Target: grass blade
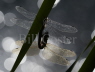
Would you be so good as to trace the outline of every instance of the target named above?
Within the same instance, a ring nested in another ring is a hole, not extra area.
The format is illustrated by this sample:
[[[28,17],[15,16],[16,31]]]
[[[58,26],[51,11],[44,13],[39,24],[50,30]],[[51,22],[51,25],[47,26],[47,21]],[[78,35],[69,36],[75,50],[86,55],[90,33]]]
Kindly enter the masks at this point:
[[[82,66],[78,72],[92,72],[95,66],[95,44],[94,46],[90,52]]]
[[[71,72],[75,65],[82,55],[91,45],[95,40],[95,35],[92,40],[91,40],[87,46],[77,58],[74,63],[70,66],[66,72]]]
[[[30,29],[27,36],[26,36],[26,42],[23,44],[22,48],[16,60],[16,62],[14,63],[14,65],[11,71],[10,72],[15,72],[16,68],[18,67],[19,64],[28,50],[33,41],[35,39],[36,35],[33,35],[33,34],[38,34],[39,31],[39,32],[42,26],[44,18],[45,19],[48,15],[51,10],[53,5],[55,1],[55,0],[44,0],[43,4],[42,5],[32,25],[32,27]],[[28,43],[28,41],[30,42]],[[32,36],[33,35],[33,36]],[[34,38],[33,37],[34,37]],[[33,39],[32,39],[33,38]],[[30,41],[29,40],[30,40]]]

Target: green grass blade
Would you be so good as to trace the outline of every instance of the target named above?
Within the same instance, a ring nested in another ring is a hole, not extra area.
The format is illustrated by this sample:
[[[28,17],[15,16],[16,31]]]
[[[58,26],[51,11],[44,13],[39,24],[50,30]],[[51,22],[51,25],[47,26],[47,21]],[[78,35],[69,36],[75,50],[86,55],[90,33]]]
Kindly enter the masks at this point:
[[[91,40],[87,46],[81,53],[77,58],[74,63],[70,66],[66,72],[71,72],[75,65],[82,55],[91,45],[95,40],[95,35],[92,40]]]
[[[30,28],[30,30],[29,30],[28,35],[26,36],[26,42],[23,45],[21,50],[16,60],[16,62],[14,63],[14,65],[12,69],[10,72],[15,72],[16,69],[26,53],[27,52],[34,39],[35,39],[36,35],[33,36],[33,34],[38,34],[39,31],[39,32],[42,26],[43,23],[43,21],[48,16],[49,12],[50,12],[55,1],[55,0],[44,0],[43,4],[42,5],[32,25],[32,27]],[[30,39],[30,43],[28,43],[28,39]],[[34,37],[34,38],[33,37]],[[33,39],[32,39],[33,38]]]
[[[90,52],[82,66],[78,72],[92,72],[95,66],[95,44],[94,46]]]

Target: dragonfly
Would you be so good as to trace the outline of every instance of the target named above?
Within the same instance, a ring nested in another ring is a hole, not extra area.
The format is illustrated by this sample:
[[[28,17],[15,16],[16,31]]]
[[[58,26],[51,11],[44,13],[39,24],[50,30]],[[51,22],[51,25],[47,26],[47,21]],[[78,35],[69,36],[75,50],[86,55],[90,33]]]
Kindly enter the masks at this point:
[[[47,60],[59,65],[66,66],[70,65],[70,62],[64,57],[72,57],[76,56],[76,53],[73,51],[66,49],[61,48],[53,44],[49,43],[46,44],[46,45],[41,52],[43,53],[41,53],[43,57]],[[31,54],[28,54],[28,52],[25,54],[28,56],[33,56],[39,54],[40,50],[38,47],[38,42],[37,41],[33,41],[33,42],[28,51],[30,51],[31,48]],[[12,53],[16,54],[20,54],[19,53],[24,42],[24,40],[19,40],[15,42],[19,47],[12,50]]]
[[[48,18],[46,25],[46,26],[43,32],[44,32],[48,31],[50,36],[54,38],[57,34],[57,36],[61,36],[63,35],[58,32],[57,31],[71,33],[75,33],[79,31],[74,27],[69,25],[59,23]],[[12,18],[11,21],[12,22],[17,25],[26,29],[29,30],[36,16],[36,14],[28,11],[22,7],[18,6],[15,7],[18,12],[30,20],[19,19],[17,18]],[[60,39],[61,38],[57,39],[61,41],[62,40],[63,43],[66,44],[70,44],[71,42],[69,38],[64,38],[62,39],[64,40]]]

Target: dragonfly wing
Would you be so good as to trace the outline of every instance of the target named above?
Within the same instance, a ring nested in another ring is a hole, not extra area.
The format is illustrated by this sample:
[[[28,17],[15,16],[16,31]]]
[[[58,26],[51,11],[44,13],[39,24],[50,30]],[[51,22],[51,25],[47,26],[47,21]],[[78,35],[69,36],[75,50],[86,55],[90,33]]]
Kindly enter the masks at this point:
[[[12,51],[13,54],[17,54],[18,55],[21,49],[21,47],[14,49]]]
[[[75,27],[69,25],[61,24],[57,22],[50,19],[49,20],[48,18],[47,23],[52,26],[56,29],[62,32],[74,33],[78,31]],[[27,18],[33,20],[34,20],[34,19],[36,15],[35,13],[31,13],[22,7],[18,6],[16,6],[16,10]]]
[[[75,33],[78,31],[75,27],[72,26],[59,23],[50,19],[48,19],[47,22],[47,24],[51,25],[53,27],[58,30],[62,32]]]
[[[40,51],[40,49],[38,47],[38,42],[34,41],[29,49],[27,53],[27,56],[31,56],[38,55]]]
[[[17,44],[15,45],[17,45],[21,47],[22,47],[22,46],[24,42],[24,40],[18,40],[14,42]]]
[[[69,61],[68,61],[64,58],[52,51],[47,47],[45,47],[42,53],[42,54],[45,59],[57,64],[61,65],[65,65],[65,66],[69,65]]]
[[[70,39],[65,36],[64,36],[52,28],[52,27],[49,26],[44,29],[44,33],[47,32],[49,32],[49,36],[54,39],[58,39],[56,40],[58,41],[65,44],[70,44],[71,43]]]
[[[33,21],[24,20],[22,19],[12,18],[11,21],[12,22],[17,25],[24,28],[29,30],[33,22]]]
[[[35,20],[34,19],[36,15],[35,13],[31,13],[22,7],[18,6],[16,6],[16,10],[20,13],[27,18],[31,20]]]
[[[19,46],[22,47],[22,46],[24,42],[24,40],[18,40],[14,42]],[[32,48],[36,47],[37,49],[38,45],[38,42],[34,41],[33,42],[30,48]]]
[[[75,52],[67,49],[63,49],[52,44],[48,43],[46,44],[48,45],[46,45],[49,49],[53,51],[59,55],[65,57],[72,57],[76,55]]]
[[[19,53],[24,42],[24,40],[17,40],[16,42],[15,40],[15,44],[19,47],[14,49],[13,48],[12,53],[16,54],[20,54]]]
[[[39,51],[39,49],[36,41],[34,41],[27,52],[27,56],[31,56],[39,54],[40,49]],[[19,47],[20,45],[20,47],[12,50],[12,53],[19,54],[19,53],[24,42],[24,40],[20,41],[22,40],[18,40],[17,42],[16,40],[16,43]]]

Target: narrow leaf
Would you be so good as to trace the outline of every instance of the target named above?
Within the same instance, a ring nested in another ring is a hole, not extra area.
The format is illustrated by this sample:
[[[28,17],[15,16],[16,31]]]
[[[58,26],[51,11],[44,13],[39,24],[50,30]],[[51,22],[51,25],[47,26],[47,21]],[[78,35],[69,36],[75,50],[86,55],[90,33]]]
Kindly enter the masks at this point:
[[[77,58],[74,63],[70,66],[66,72],[71,72],[75,65],[82,55],[91,45],[95,40],[95,35],[92,40],[91,40],[87,46],[81,53]]]
[[[90,52],[82,66],[78,72],[92,72],[95,66],[95,44],[94,46]]]

